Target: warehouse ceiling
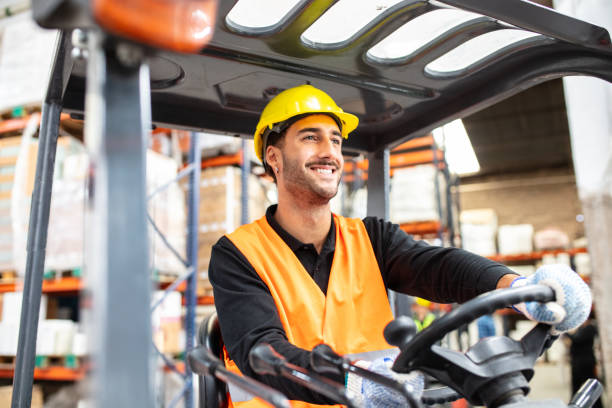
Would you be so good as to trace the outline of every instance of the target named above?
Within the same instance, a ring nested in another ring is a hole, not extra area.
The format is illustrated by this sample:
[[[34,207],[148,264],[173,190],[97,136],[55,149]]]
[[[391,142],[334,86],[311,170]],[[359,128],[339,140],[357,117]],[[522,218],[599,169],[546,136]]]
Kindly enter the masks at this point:
[[[534,86],[512,97],[463,119],[464,124],[470,138],[482,170],[475,176],[479,177],[555,168],[556,169],[564,168],[571,169],[572,161],[568,123],[565,106],[562,79],[557,79]]]
[[[548,169],[572,169],[572,161],[568,123],[565,105],[562,80],[556,79],[534,86],[512,97],[463,119],[464,124],[468,133],[482,170],[475,176],[463,178],[468,181],[479,177]],[[552,0],[531,0],[547,7],[552,8]]]

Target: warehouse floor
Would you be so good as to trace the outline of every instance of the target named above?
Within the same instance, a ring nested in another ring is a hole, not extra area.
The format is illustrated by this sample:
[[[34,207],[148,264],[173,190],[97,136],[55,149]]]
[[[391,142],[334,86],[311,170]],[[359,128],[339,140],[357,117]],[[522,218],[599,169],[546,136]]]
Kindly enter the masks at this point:
[[[554,398],[558,398],[567,404],[571,395],[571,386],[570,369],[568,363],[552,363],[538,362],[535,367],[535,373],[534,377],[530,383],[531,387],[529,398],[534,400]]]

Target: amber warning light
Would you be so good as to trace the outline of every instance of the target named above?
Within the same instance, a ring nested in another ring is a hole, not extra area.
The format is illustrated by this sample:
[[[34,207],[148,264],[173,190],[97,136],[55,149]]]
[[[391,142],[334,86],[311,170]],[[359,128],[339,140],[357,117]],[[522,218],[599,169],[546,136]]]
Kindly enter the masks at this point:
[[[198,52],[211,40],[213,34],[217,8],[217,0],[93,0],[92,4],[94,17],[100,25],[115,34],[160,48],[189,53]]]

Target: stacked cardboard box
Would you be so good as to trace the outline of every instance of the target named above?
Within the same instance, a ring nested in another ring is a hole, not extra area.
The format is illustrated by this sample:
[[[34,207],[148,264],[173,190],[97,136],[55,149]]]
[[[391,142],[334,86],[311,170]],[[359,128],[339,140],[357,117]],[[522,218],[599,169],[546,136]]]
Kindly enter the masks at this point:
[[[395,170],[391,181],[390,202],[390,213],[392,221],[398,223],[407,223],[423,221],[436,221],[445,222],[446,214],[446,183],[443,175],[432,163]],[[436,191],[435,183],[437,178],[439,195]]]
[[[35,384],[32,389],[31,401],[30,408],[43,408],[43,394],[41,386]],[[13,386],[0,386],[0,407],[10,407],[12,402],[12,396]]]
[[[177,252],[186,259],[186,202],[185,195],[179,184],[175,182],[155,194],[148,202],[148,208],[149,214],[157,227],[164,235],[167,240]],[[178,165],[174,159],[151,151],[147,151],[147,190],[149,195],[162,186],[175,179],[178,173]],[[184,270],[184,266],[164,243],[159,235],[150,228],[149,233],[154,268],[165,275],[180,275]]]
[[[241,181],[241,169],[231,166],[225,166],[204,169],[201,175],[200,190],[199,225],[198,244],[199,244],[198,259],[199,295],[212,294],[207,273],[212,247],[224,234],[231,232],[241,225],[242,204]],[[266,208],[275,200],[274,194],[276,190],[272,182],[254,175],[249,175],[249,185],[248,200],[249,222],[264,216]]]
[[[516,224],[514,225],[500,225],[498,231],[498,246],[500,254],[514,254],[529,253],[533,251],[533,241],[534,229],[532,224]]]
[[[31,197],[34,180],[37,149],[37,143],[24,140],[20,137],[0,138],[0,270],[16,270],[15,255],[16,250],[15,245],[20,243],[15,240],[14,231],[23,221],[20,216],[17,220],[14,209],[18,208],[25,197]],[[20,159],[20,167],[21,171],[18,171],[17,166],[18,159]],[[25,239],[23,230],[21,236]],[[23,208],[22,213],[27,211]],[[15,184],[19,180],[19,185]]]
[[[152,318],[153,336],[154,343],[161,352],[171,354],[176,354],[184,350],[185,340],[185,336],[181,321],[182,311],[182,296],[180,292],[173,291],[167,294],[163,301],[153,312]],[[153,303],[156,304],[164,295],[164,291],[156,291],[153,296]]]
[[[0,356],[16,356],[18,340],[18,334],[22,302],[22,292],[9,292],[0,295],[1,312],[0,317]],[[47,316],[47,296],[42,294],[40,306],[39,321],[42,322]],[[42,338],[40,332],[38,335],[39,343]]]
[[[534,246],[536,250],[564,249],[569,247],[569,238],[567,234],[558,227],[548,227],[538,231],[534,233],[533,242],[534,240]]]
[[[19,273],[24,274],[30,203],[34,184],[38,147],[38,140],[24,134],[24,136],[0,139],[0,270],[15,270]],[[57,145],[47,244],[46,269],[68,269],[82,266],[82,247],[85,180],[87,168],[82,166],[79,173],[71,172],[71,165],[64,169],[66,165],[75,155],[81,157],[85,155],[83,145],[76,139],[69,137],[59,137]]]
[[[85,204],[89,163],[88,156],[83,145],[76,139],[69,137],[61,137],[60,146],[57,151],[50,210],[45,266],[45,270],[69,270],[83,267],[85,216]]]
[[[497,213],[492,209],[482,209],[466,210],[461,212],[460,217],[462,240],[462,247],[466,250],[484,256],[489,256],[497,253],[496,247],[497,221]]]

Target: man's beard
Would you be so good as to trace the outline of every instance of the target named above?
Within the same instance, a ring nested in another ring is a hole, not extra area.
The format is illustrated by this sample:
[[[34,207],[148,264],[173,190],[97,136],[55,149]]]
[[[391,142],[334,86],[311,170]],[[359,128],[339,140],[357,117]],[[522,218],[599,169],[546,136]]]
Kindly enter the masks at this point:
[[[283,153],[283,160],[284,166],[283,177],[286,183],[287,189],[295,195],[306,201],[317,204],[326,204],[337,194],[339,184],[341,179],[339,176],[337,182],[334,186],[326,185],[324,186],[317,182],[314,176],[308,174],[307,166],[302,167],[299,163],[290,159]],[[320,165],[332,165],[336,167],[336,172],[341,171],[337,162],[320,160],[320,162],[313,162],[308,165],[322,164]]]

